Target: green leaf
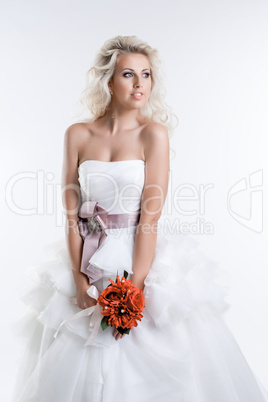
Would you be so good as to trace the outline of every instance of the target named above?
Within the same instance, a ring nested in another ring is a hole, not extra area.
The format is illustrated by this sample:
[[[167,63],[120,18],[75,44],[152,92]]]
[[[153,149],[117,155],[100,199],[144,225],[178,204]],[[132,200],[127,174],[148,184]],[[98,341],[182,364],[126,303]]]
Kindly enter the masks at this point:
[[[109,316],[108,318],[108,316],[104,316],[102,319],[101,324],[102,330],[104,330],[109,326],[108,321]]]
[[[128,273],[125,269],[124,272],[124,276],[126,280],[128,276]]]

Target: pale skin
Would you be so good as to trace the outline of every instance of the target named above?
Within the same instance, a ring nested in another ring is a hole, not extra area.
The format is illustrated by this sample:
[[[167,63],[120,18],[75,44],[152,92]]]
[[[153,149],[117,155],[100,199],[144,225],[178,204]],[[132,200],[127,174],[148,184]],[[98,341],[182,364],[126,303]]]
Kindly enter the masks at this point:
[[[78,230],[78,208],[80,201],[78,174],[78,166],[85,160],[115,161],[133,159],[140,159],[145,161],[145,179],[141,202],[141,213],[135,239],[131,281],[138,287],[144,290],[144,281],[149,271],[154,256],[157,236],[157,222],[161,215],[167,193],[170,167],[169,162],[169,141],[167,129],[163,125],[150,121],[142,116],[138,110],[148,101],[152,87],[149,59],[145,55],[134,53],[119,56],[113,77],[109,83],[109,89],[113,93],[111,102],[104,116],[90,124],[84,123],[76,123],[67,128],[64,139],[64,151],[62,175],[63,204],[66,210],[66,238],[73,275],[77,291],[77,304],[82,310],[96,304],[96,300],[90,297],[86,292],[90,286],[88,277],[80,271],[83,242]],[[125,336],[121,334],[114,328],[113,335],[117,340]],[[139,91],[143,92],[143,96],[137,99],[130,95]]]

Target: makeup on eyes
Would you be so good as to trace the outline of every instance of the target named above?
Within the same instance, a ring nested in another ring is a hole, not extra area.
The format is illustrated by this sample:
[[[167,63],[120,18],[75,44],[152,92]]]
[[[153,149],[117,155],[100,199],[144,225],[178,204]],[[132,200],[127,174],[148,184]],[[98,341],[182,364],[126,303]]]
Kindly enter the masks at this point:
[[[125,76],[127,74],[132,74],[132,72],[126,72],[122,74],[124,75],[122,76]],[[149,78],[150,75],[152,75],[148,72],[146,72],[142,74],[147,74]]]

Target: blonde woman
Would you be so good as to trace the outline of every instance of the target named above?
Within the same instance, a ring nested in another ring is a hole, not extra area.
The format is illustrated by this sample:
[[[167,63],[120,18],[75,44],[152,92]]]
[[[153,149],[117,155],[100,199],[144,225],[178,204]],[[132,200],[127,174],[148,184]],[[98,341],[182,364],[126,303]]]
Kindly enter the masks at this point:
[[[87,118],[68,127],[65,133],[62,177],[63,205],[66,212],[66,243],[54,244],[52,248],[56,258],[35,268],[33,274],[41,279],[25,296],[31,309],[22,324],[27,323],[28,344],[19,371],[13,400],[20,402],[114,402],[118,401],[131,402],[262,402],[267,400],[267,393],[252,372],[223,319],[223,313],[227,307],[224,287],[214,282],[214,275],[221,270],[197,249],[194,240],[178,234],[169,239],[159,229],[158,225],[166,198],[169,179],[169,140],[173,132],[176,118],[166,104],[158,51],[135,36],[118,36],[105,42],[87,75],[87,84],[82,96],[82,102],[88,114]],[[117,273],[121,279],[127,274],[136,288],[141,289],[145,302],[142,319],[126,333],[111,325],[104,330],[101,325],[102,313],[97,298],[110,283],[109,279],[116,281]]]

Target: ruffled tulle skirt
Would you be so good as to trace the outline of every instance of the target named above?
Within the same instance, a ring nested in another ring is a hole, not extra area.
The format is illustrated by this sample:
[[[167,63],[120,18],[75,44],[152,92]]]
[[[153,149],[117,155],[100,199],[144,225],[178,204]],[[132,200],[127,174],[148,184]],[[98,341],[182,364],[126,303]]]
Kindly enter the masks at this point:
[[[226,297],[228,293],[229,275],[215,262],[198,250],[198,242],[189,236],[179,235],[167,237],[159,233],[152,265],[146,278],[144,290],[145,304],[142,320],[124,337],[116,341],[112,334],[113,328],[109,327],[104,331],[99,325],[94,341],[85,346],[90,334],[92,315],[80,317],[69,321],[62,325],[55,339],[55,334],[62,322],[82,311],[71,301],[76,294],[76,290],[69,261],[65,238],[50,245],[47,250],[50,254],[49,260],[30,268],[27,273],[30,285],[21,296],[21,300],[28,306],[26,313],[13,323],[13,329],[24,345],[12,401],[21,402],[116,402],[261,402],[268,401],[268,394],[252,371],[224,320],[224,314],[229,307]],[[131,278],[131,265],[134,246],[135,232],[123,232],[117,237],[112,230],[103,245],[94,254],[90,260],[91,267],[103,271],[103,277],[93,284],[100,293],[109,283],[108,278],[115,280],[117,272],[122,276],[125,269]]]

